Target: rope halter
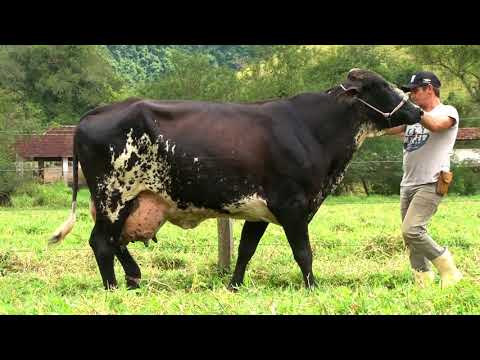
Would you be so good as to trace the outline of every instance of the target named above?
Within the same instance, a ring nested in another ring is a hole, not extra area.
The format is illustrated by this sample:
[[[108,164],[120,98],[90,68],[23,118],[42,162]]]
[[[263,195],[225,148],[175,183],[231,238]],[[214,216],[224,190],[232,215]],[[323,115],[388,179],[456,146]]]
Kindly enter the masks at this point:
[[[360,98],[357,97],[355,98],[364,104],[382,115],[383,115],[384,118],[388,120],[390,127],[391,127],[390,117],[396,112],[407,102],[409,98],[407,94],[405,94],[403,98],[399,104],[390,112],[389,113],[383,112],[377,108],[371,105],[365,101]],[[344,84],[340,84],[340,86],[344,91],[348,91],[347,90],[343,85]]]

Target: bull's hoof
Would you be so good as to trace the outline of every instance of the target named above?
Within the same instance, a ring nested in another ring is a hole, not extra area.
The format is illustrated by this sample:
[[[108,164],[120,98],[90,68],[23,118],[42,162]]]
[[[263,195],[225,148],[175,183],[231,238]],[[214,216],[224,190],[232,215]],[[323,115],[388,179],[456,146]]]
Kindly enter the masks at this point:
[[[126,276],[126,282],[127,288],[128,290],[132,290],[140,288],[140,278],[136,278],[128,276]]]
[[[240,288],[241,284],[233,283],[231,281],[227,287],[227,291],[228,290],[234,293],[238,292]]]
[[[116,290],[118,287],[116,283],[109,283],[106,285],[104,285],[105,290],[110,291]]]

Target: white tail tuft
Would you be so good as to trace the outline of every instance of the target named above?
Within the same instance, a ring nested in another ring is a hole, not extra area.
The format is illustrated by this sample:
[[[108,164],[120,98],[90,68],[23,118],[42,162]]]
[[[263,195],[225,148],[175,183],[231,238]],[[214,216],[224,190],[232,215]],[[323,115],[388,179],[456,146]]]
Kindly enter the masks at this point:
[[[70,233],[74,226],[76,219],[76,213],[75,215],[76,207],[76,201],[75,201],[73,202],[72,203],[72,210],[70,215],[68,219],[55,231],[53,235],[49,240],[49,244],[52,244],[57,243],[61,241]]]

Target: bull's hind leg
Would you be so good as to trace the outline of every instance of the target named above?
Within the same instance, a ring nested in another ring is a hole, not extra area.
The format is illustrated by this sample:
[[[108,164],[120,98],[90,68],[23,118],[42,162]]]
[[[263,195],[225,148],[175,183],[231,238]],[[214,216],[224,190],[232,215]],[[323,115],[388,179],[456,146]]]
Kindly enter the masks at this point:
[[[235,269],[232,278],[228,287],[231,290],[236,290],[243,282],[245,271],[248,263],[255,252],[258,244],[268,225],[268,222],[253,222],[245,221],[242,231],[241,238],[238,251],[238,255]]]
[[[122,209],[117,220],[113,224],[97,211],[95,218],[95,225],[91,235],[89,243],[93,250],[101,275],[104,286],[106,290],[118,287],[117,284],[114,268],[114,256],[119,248],[120,244],[120,238],[123,226],[131,208],[131,202],[128,202]],[[128,269],[133,269],[130,263]],[[124,260],[128,263],[128,260]]]
[[[110,239],[111,235],[107,229],[109,228],[101,221],[97,220],[91,234],[89,243],[94,253],[100,272],[105,289],[112,289],[117,287],[117,283],[114,270],[114,253],[115,249]]]
[[[115,246],[115,254],[120,262],[125,272],[127,288],[130,289],[134,289],[139,288],[140,281],[141,277],[141,273],[140,269],[138,265],[129,252],[126,246]]]

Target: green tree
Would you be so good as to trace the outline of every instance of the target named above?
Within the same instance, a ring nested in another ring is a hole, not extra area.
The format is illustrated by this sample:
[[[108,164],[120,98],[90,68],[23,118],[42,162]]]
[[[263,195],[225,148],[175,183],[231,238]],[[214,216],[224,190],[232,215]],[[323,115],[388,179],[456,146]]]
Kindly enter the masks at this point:
[[[20,93],[0,88],[0,205],[8,205],[10,202],[10,196],[15,189],[24,179],[17,178],[14,165],[15,157],[15,151],[14,147],[15,143],[19,138],[18,134],[26,133],[27,134],[38,129],[38,122],[36,119],[42,116],[41,111],[36,104],[30,102],[24,103],[22,100],[24,96]]]
[[[308,69],[306,75],[308,79],[308,86],[314,88],[326,89],[344,80],[345,76],[351,68],[362,68],[375,71],[394,84],[398,85],[404,82],[419,66],[409,57],[407,57],[403,50],[390,46],[350,45],[342,45],[333,47],[319,54],[317,64]]]
[[[99,47],[95,46],[61,45],[57,46],[10,46],[0,50],[0,87],[7,89],[23,96],[22,102],[35,102],[42,110],[45,118],[41,119],[43,126],[50,122],[63,123],[75,123],[81,114],[93,107],[100,104],[109,102],[116,98],[117,93],[121,92],[123,83],[120,77],[116,75],[108,59],[108,54]]]
[[[311,67],[314,60],[313,51],[305,46],[273,46],[262,48],[257,48],[257,59],[246,66],[241,73],[240,80],[240,87],[239,100],[244,101],[256,101],[274,98],[279,98],[292,96],[307,90],[306,79],[305,73],[307,68]]]
[[[447,75],[447,79],[458,79],[473,101],[480,106],[480,45],[418,45],[416,46],[407,46],[406,49],[417,61],[431,67],[436,67],[440,69]]]
[[[204,55],[208,57],[211,63],[222,67],[224,66],[232,69],[236,69],[240,68],[253,59],[264,56],[268,46],[232,45],[106,45],[105,48],[109,51],[113,67],[133,85],[137,82],[146,82],[155,80],[162,76],[173,69],[173,59],[170,58],[171,50],[179,50],[192,55]]]
[[[200,100],[227,101],[232,101],[235,97],[237,86],[237,81],[233,70],[224,66],[218,66],[212,63],[210,56],[203,54],[198,54],[194,55],[182,50],[172,48],[168,50],[168,56],[172,63],[171,69],[165,74],[156,80],[147,82],[139,86],[138,93],[143,96],[157,99]]]

